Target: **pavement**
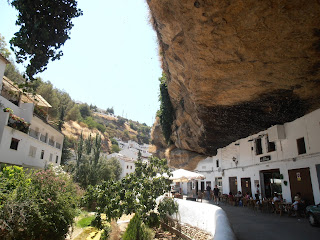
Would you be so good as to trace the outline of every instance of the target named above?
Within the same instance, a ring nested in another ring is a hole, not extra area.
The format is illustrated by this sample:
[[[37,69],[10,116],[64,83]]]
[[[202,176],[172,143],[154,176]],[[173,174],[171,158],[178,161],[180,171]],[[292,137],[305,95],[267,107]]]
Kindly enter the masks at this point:
[[[301,218],[289,217],[286,215],[280,216],[279,214],[269,213],[263,213],[255,211],[246,207],[232,206],[223,203],[219,205],[226,213],[232,228],[238,240],[308,240],[320,240],[320,227],[312,227],[306,218]],[[212,204],[206,200],[203,200],[203,203]]]

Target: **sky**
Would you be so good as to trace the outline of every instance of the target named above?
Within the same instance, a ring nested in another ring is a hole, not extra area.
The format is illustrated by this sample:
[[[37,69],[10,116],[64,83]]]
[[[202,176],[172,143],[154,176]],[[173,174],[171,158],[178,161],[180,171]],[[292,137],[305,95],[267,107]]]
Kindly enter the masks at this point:
[[[49,63],[45,71],[37,75],[46,81],[50,81],[55,87],[68,92],[73,100],[95,105],[103,109],[113,107],[116,114],[151,126],[154,121],[156,112],[159,108],[158,96],[159,92],[159,78],[162,72],[159,59],[156,34],[148,20],[149,11],[145,0],[124,0],[120,1],[102,0],[78,0],[78,7],[83,10],[83,15],[73,20],[74,26],[71,31],[70,38],[61,49],[64,54],[61,59]],[[7,0],[0,0],[0,32],[8,42],[19,29],[15,24],[17,13],[14,8],[8,5]],[[18,65],[20,71],[24,71],[24,65]]]

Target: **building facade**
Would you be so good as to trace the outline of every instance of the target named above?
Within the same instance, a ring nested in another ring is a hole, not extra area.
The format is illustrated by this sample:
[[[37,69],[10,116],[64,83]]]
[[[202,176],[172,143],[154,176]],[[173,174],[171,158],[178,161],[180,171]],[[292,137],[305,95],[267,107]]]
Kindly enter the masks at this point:
[[[8,63],[1,55],[0,60],[0,80],[1,78],[0,87],[0,163],[16,165],[35,168],[44,168],[47,164],[60,165],[62,150],[62,146],[64,138],[62,133],[50,125],[47,121],[47,115],[45,110],[52,106],[39,95],[34,95],[25,93],[12,82],[3,75],[6,63]]]
[[[150,145],[146,144],[141,145],[134,141],[129,140],[128,142],[124,142],[120,139],[116,139],[118,142],[119,148],[121,149],[119,153],[115,153],[107,155],[107,159],[108,158],[114,157],[118,159],[120,163],[122,168],[122,172],[120,176],[120,178],[122,178],[135,171],[135,161],[137,160],[139,151],[140,151],[141,155],[141,159],[146,162],[151,155],[148,150]]]
[[[260,198],[271,198],[275,192],[279,194],[290,203],[298,191],[308,204],[316,204],[320,203],[320,109],[319,109],[293,121],[280,125],[276,125],[258,133],[234,142],[225,147],[218,150],[216,156],[209,157],[199,163],[195,171],[205,175],[207,179],[195,183],[193,187],[197,190],[205,190],[207,184],[213,185],[218,185],[222,193],[227,194],[230,192],[235,195],[237,191],[252,194],[253,198],[259,188]],[[184,185],[184,193],[189,189]]]

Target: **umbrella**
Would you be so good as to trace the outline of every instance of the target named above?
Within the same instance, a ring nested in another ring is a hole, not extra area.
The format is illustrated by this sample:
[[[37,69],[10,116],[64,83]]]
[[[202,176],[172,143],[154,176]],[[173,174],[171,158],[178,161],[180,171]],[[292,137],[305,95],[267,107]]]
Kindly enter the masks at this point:
[[[168,178],[174,182],[188,182],[192,180],[199,180],[205,179],[205,177],[204,175],[189,171],[183,169],[179,169],[172,172],[173,177]]]

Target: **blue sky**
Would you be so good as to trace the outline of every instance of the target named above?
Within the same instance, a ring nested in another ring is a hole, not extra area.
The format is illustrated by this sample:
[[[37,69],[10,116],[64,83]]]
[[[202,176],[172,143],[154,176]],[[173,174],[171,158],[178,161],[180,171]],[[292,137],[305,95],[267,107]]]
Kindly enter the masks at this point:
[[[71,37],[62,48],[64,55],[61,59],[49,63],[47,70],[39,75],[43,80],[52,82],[55,87],[66,91],[75,100],[95,105],[103,109],[114,106],[115,114],[150,125],[152,125],[159,106],[158,98],[159,88],[158,79],[162,72],[159,61],[156,34],[148,21],[148,8],[145,0],[124,0],[120,1],[100,0],[78,0],[78,5],[83,11],[85,15],[73,20],[74,26],[71,32]],[[18,29],[15,25],[17,12],[7,4],[7,0],[0,0],[0,32],[8,42]],[[19,66],[19,70],[23,70],[23,66]]]

